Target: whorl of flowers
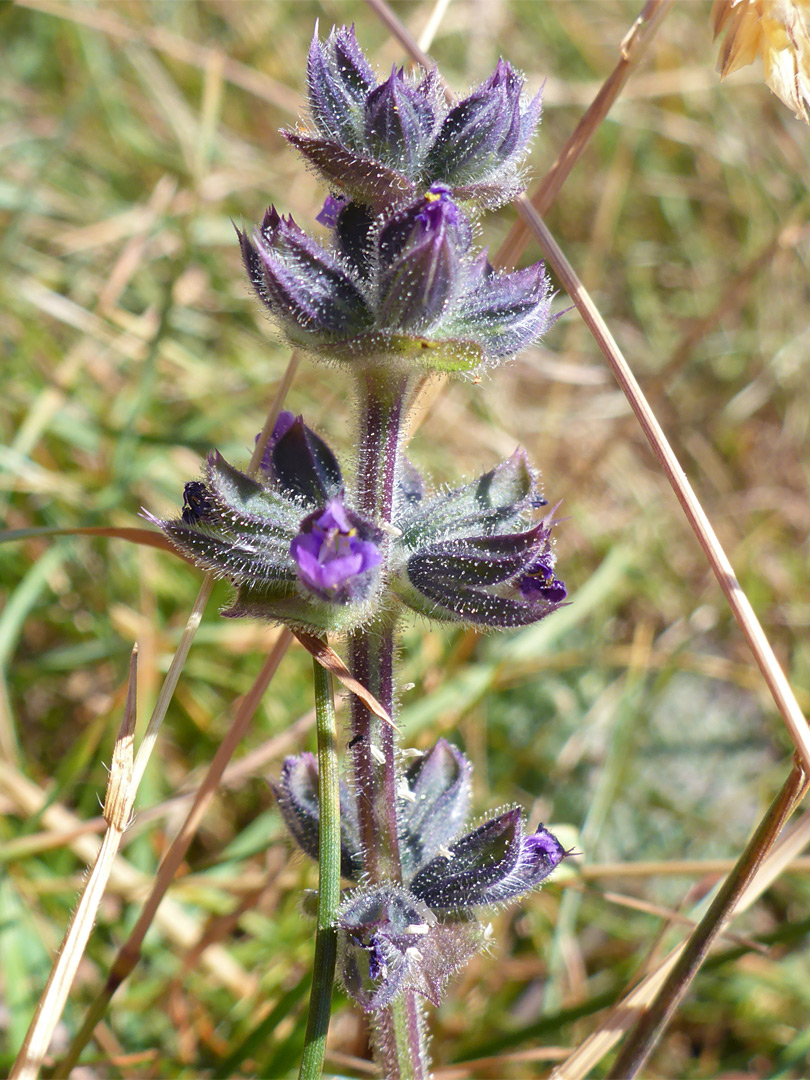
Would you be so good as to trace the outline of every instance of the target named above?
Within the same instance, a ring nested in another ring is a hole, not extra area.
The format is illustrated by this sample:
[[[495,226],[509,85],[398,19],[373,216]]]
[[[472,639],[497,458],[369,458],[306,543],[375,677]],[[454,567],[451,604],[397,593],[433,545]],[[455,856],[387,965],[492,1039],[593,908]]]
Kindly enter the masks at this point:
[[[202,479],[186,483],[181,517],[156,522],[179,551],[197,565],[231,581],[238,592],[226,616],[255,616],[320,632],[352,630],[368,621],[388,584],[388,607],[395,603],[436,620],[467,623],[484,629],[520,626],[538,621],[559,607],[566,597],[565,585],[554,575],[553,519],[532,520],[537,510],[545,505],[525,455],[521,452],[468,484],[429,497],[419,472],[407,461],[401,469],[389,535],[356,512],[334,452],[298,417],[284,411],[278,419],[256,479],[232,467],[216,452],[207,457]]]
[[[473,230],[468,213],[504,202],[521,190],[520,167],[540,114],[540,97],[525,98],[523,78],[501,59],[490,78],[454,106],[448,106],[435,69],[417,81],[397,68],[380,84],[358,45],[352,28],[335,29],[324,44],[313,40],[307,70],[311,131],[286,133],[289,140],[321,174],[332,191],[317,219],[331,231],[328,244],[321,243],[271,206],[253,235],[238,231],[250,283],[289,342],[323,359],[348,363],[355,368],[385,365],[415,369],[468,371],[504,360],[537,340],[551,324],[551,287],[541,263],[514,273],[496,273],[483,252],[473,251]]]
[[[541,115],[541,97],[524,95],[524,78],[502,59],[484,82],[456,104],[449,105],[436,69],[416,78],[395,67],[381,83],[358,45],[353,28],[334,29],[323,45],[315,34],[308,57],[307,82],[311,127],[284,134],[322,176],[330,188],[376,209],[388,209],[395,200],[406,204],[437,181],[451,186],[457,199],[489,210],[511,199],[522,190],[520,168]]]
[[[368,1012],[383,1008],[406,989],[415,990],[438,1005],[447,980],[486,944],[486,931],[479,917],[538,888],[569,854],[543,825],[527,834],[521,809],[508,807],[469,830],[472,767],[465,755],[443,738],[408,768],[399,787],[398,810],[403,883],[358,887],[346,892],[337,916],[342,980],[349,994]],[[287,758],[274,790],[281,813],[293,839],[305,853],[317,860],[319,822],[317,761],[311,753]],[[341,787],[341,875],[356,886],[361,880],[361,846],[355,804],[347,788]]]

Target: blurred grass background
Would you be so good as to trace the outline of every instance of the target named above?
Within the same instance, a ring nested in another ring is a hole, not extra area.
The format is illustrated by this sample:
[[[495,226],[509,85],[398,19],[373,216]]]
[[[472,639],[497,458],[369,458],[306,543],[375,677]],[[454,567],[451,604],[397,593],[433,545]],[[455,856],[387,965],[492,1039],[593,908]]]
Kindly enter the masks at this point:
[[[445,733],[473,757],[478,810],[520,800],[536,820],[566,826],[589,864],[615,864],[580,892],[559,881],[496,919],[494,954],[475,959],[432,1021],[436,1064],[577,1043],[658,945],[666,920],[622,905],[604,891],[676,908],[697,900],[717,878],[679,862],[735,856],[786,774],[790,744],[705,562],[629,410],[574,311],[536,348],[477,384],[454,382],[437,395],[409,450],[438,483],[457,482],[525,445],[542,470],[548,498],[564,500],[558,555],[574,604],[516,641],[409,625],[402,660],[405,743],[423,746]],[[355,22],[361,43],[382,69],[405,58],[369,9],[348,0],[67,3],[34,0],[0,9],[4,61],[0,69],[0,334],[2,338],[0,501],[5,527],[139,525],[139,509],[170,514],[210,447],[244,463],[288,360],[247,289],[231,222],[257,222],[270,201],[310,229],[324,194],[277,132],[300,116],[306,52],[314,23]],[[758,66],[718,83],[707,2],[677,5],[546,218],[599,304],[674,444],[804,705],[810,704],[807,456],[810,356],[807,217],[810,134],[763,85]],[[266,782],[285,753],[314,745],[301,725],[280,751],[272,741],[310,709],[310,661],[296,647],[286,658],[242,749],[264,759],[220,792],[171,895],[187,915],[190,937],[153,926],[137,970],[116,995],[83,1077],[294,1076],[302,1043],[313,928],[300,914],[301,889],[314,887],[315,867],[289,854]],[[145,722],[199,586],[199,575],[168,555],[115,540],[33,538],[0,549],[0,758],[82,822],[97,822],[134,639],[140,642],[140,715]],[[770,946],[766,953],[724,942],[701,975],[652,1062],[657,1074],[684,1077],[808,1075],[810,884],[805,873],[787,873],[735,928]],[[618,0],[453,0],[430,51],[459,91],[482,80],[502,53],[546,91],[544,121],[530,160],[532,176],[542,176],[611,68],[640,4]],[[217,585],[144,783],[123,855],[148,881],[185,812],[174,796],[204,771],[274,636],[266,627],[218,619],[229,590]],[[47,847],[41,813],[26,812],[12,785],[0,784],[0,1073],[14,1060],[73,906],[84,868],[64,840]],[[110,891],[61,1025],[56,1053],[76,1030],[139,910],[137,894]],[[353,410],[344,376],[304,362],[287,402],[348,454]],[[348,1055],[365,1055],[363,1024],[339,997],[329,1046]],[[548,1063],[502,1060],[456,1074],[486,1077],[546,1076]],[[484,222],[482,240],[495,250],[515,217],[509,207]],[[432,4],[410,0],[393,9],[417,33],[429,19]],[[666,860],[669,872],[628,874],[628,863]]]

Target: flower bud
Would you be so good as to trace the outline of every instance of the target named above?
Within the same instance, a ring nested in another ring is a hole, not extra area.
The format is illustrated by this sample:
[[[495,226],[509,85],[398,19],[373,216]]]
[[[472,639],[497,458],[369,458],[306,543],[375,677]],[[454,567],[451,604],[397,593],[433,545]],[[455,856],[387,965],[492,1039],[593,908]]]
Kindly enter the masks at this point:
[[[434,184],[423,200],[394,217],[381,230],[378,243],[380,266],[379,296],[376,313],[378,325],[392,329],[421,331],[440,320],[462,285],[462,255],[466,253],[470,240],[469,225],[450,196],[450,190],[444,184]]]
[[[374,157],[407,175],[415,175],[432,142],[437,123],[437,118],[429,98],[418,88],[407,84],[402,69],[393,68],[390,78],[368,94],[365,104],[365,142]]]
[[[362,294],[350,273],[335,254],[325,249],[296,225],[291,217],[281,218],[272,206],[266,214],[261,229],[256,231],[252,241],[237,229],[244,262],[253,287],[291,343],[314,348],[358,334],[368,327],[371,317]]]
[[[428,175],[440,176],[455,189],[459,198],[470,198],[486,206],[499,205],[523,190],[517,170],[540,117],[541,95],[524,104],[522,97],[524,79],[505,60],[499,59],[496,69],[484,83],[450,110],[443,122],[427,159],[426,168]]]
[[[402,840],[401,851],[404,873],[409,877],[456,837],[463,827],[470,812],[472,766],[460,750],[441,738],[430,751],[411,765],[404,777],[414,801],[403,801],[400,811]]]
[[[292,837],[301,849],[313,859],[318,860],[319,838],[318,761],[312,753],[288,757],[284,762],[278,783],[272,785],[281,814]],[[362,871],[361,849],[355,804],[345,784],[340,781],[341,876],[350,880],[357,881]]]
[[[275,487],[295,499],[299,499],[305,504],[321,504],[341,491],[343,486],[341,471],[333,452],[312,430],[305,425],[302,416],[295,417],[289,411],[283,411],[279,416],[262,460],[262,470],[268,478],[272,478]]]
[[[409,887],[412,893],[437,912],[488,906],[514,899],[537,887],[562,861],[566,853],[555,837],[541,826],[533,836],[525,837],[521,809],[516,807],[484,823],[449,846],[447,852],[436,857],[411,880]]]

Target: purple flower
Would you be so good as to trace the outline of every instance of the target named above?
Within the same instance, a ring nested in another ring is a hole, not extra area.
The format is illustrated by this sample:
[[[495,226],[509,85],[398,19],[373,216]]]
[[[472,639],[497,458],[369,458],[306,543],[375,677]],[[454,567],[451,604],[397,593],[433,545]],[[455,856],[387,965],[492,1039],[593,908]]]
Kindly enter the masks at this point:
[[[545,551],[538,559],[525,569],[519,580],[520,593],[525,597],[532,598],[536,597],[555,604],[561,603],[567,597],[567,590],[565,584],[554,576],[555,559],[551,551]]]
[[[362,520],[346,508],[338,497],[329,500],[323,509],[307,516],[301,524],[301,530],[291,543],[290,552],[295,562],[300,581],[315,594],[336,603],[342,603],[364,599],[372,589],[377,576],[374,572],[383,559],[377,544],[362,535]]]
[[[223,614],[229,617],[256,617],[299,627],[320,634],[353,630],[370,619],[379,578],[381,532],[343,505],[343,480],[337,459],[324,441],[291,412],[280,413],[256,478],[231,466],[216,451],[207,458],[202,479],[186,484],[182,512],[176,519],[160,521],[149,516],[186,560],[231,582],[237,591],[233,603]]]
[[[347,200],[342,195],[334,196],[330,194],[325,200],[322,209],[316,217],[317,222],[329,228],[335,228],[341,211],[345,207]]]

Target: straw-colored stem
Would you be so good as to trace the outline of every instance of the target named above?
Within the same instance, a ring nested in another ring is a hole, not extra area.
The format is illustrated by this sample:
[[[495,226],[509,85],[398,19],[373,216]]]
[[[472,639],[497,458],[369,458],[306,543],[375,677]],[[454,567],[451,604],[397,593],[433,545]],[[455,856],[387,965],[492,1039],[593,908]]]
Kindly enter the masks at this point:
[[[688,944],[688,939],[678,945],[615,1006],[592,1034],[587,1037],[551,1075],[551,1080],[584,1080],[619,1040],[642,1010],[649,1006],[675,966]],[[728,920],[748,909],[810,842],[810,811],[805,811],[796,826],[779,839],[764,859],[728,913]],[[794,777],[787,782],[792,785]]]
[[[672,8],[673,0],[649,0],[619,46],[620,57],[615,67],[578,123],[574,131],[564,145],[551,167],[530,196],[530,202],[540,214],[545,214],[552,205],[564,183],[593,135],[604,120],[631,73],[638,64],[668,11]],[[531,235],[531,229],[524,220],[519,219],[514,224],[492,261],[496,267],[513,267]]]
[[[642,1013],[609,1074],[613,1080],[630,1080],[639,1074],[661,1037],[667,1025],[706,957],[713,942],[727,924],[740,899],[752,881],[804,791],[807,781],[801,768],[795,765],[785,783],[703,917],[693,932],[653,1002]]]
[[[68,998],[70,990],[92,930],[124,832],[130,820],[136,789],[133,784],[133,743],[136,718],[137,646],[133,649],[130,666],[129,687],[125,713],[114,748],[104,808],[104,816],[108,826],[96,859],[68,928],[57,960],[52,969],[25,1038],[10,1073],[10,1080],[33,1080],[37,1076]]]
[[[165,855],[141,913],[127,940],[118,952],[104,986],[92,1004],[81,1028],[74,1038],[66,1055],[54,1072],[54,1080],[68,1076],[93,1033],[94,1028],[104,1015],[112,996],[134,968],[140,958],[142,943],[159,907],[183,860],[199,825],[218,788],[221,777],[236,748],[243,737],[264,694],[293,638],[288,630],[282,630],[248,694],[241,700],[232,724],[218,749],[182,826]]]
[[[538,240],[550,264],[578,309],[629,402],[642,429],[680,503],[685,515],[705,554],[732,611],[745,636],[777,706],[785,722],[805,770],[810,774],[810,730],[800,707],[748,598],[739,583],[729,560],[687,477],[628,364],[592,300],[539,214],[524,195],[516,201],[519,211]]]

